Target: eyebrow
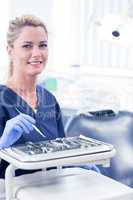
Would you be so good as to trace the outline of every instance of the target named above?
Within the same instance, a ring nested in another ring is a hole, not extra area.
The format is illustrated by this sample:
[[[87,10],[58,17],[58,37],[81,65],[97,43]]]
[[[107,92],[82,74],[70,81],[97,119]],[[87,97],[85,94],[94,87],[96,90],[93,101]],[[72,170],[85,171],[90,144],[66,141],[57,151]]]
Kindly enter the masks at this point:
[[[23,43],[30,44],[34,43],[31,41],[23,41]],[[40,43],[48,43],[48,41],[46,40],[42,41],[38,42]]]
[[[48,41],[46,40],[42,41],[39,42],[41,43],[48,43]]]

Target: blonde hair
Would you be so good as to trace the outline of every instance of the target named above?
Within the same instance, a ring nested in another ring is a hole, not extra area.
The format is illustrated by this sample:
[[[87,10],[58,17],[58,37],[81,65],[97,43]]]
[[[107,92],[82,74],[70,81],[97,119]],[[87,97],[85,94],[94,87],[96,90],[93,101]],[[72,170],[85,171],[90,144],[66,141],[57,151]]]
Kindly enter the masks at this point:
[[[48,32],[46,27],[44,23],[37,17],[33,15],[23,15],[19,17],[17,17],[9,22],[9,25],[7,33],[7,43],[9,47],[13,47],[13,44],[16,39],[17,39],[22,28],[26,26],[38,27],[38,26],[42,27],[45,31],[48,36]],[[13,66],[12,61],[10,61],[10,65],[9,74],[11,77],[13,70]]]

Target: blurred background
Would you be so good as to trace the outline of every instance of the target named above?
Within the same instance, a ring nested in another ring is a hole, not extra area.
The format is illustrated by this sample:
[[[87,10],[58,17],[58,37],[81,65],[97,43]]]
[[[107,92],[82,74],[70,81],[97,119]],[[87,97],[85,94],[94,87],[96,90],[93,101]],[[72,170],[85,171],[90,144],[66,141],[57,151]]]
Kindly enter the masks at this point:
[[[0,14],[1,21],[0,42],[0,57],[1,55],[0,64],[0,82],[4,82],[6,78],[6,74],[8,66],[8,57],[6,53],[6,41],[5,39],[7,26],[10,19],[23,14],[34,14],[41,18],[45,23],[48,29],[49,35],[49,60],[46,68],[40,77],[39,83],[55,94],[61,106],[66,107],[75,108],[79,110],[93,110],[109,108],[116,110],[124,109],[133,111],[133,27],[133,0],[36,0],[38,1],[26,0],[21,1],[15,0],[5,0],[2,4]]]

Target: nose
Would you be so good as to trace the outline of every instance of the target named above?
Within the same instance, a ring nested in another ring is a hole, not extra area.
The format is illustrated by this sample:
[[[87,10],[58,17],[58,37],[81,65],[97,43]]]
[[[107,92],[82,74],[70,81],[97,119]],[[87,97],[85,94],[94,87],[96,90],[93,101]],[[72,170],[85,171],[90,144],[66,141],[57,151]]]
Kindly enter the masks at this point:
[[[32,50],[32,57],[37,57],[41,55],[41,51],[38,46],[34,46]]]

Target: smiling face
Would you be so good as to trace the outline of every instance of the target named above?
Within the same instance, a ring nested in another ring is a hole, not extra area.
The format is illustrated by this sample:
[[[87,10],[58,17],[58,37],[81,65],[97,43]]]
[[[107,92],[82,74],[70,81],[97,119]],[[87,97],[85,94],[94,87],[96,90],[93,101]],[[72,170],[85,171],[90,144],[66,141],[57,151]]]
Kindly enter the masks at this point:
[[[48,57],[48,37],[43,27],[39,26],[36,27],[32,26],[25,26],[21,28],[20,33],[19,33],[17,38],[14,42],[12,47],[8,47],[8,53],[12,62],[13,66],[13,75],[20,75],[20,74],[24,75],[35,76],[41,73],[43,70],[46,64]]]

